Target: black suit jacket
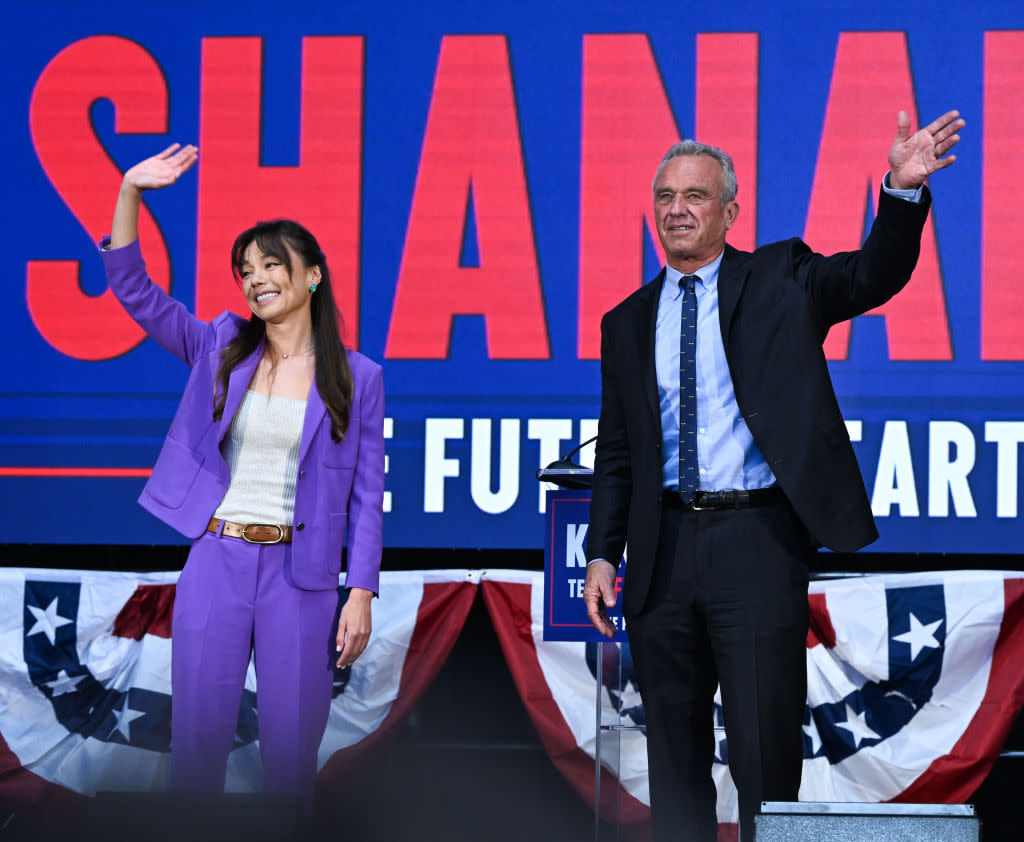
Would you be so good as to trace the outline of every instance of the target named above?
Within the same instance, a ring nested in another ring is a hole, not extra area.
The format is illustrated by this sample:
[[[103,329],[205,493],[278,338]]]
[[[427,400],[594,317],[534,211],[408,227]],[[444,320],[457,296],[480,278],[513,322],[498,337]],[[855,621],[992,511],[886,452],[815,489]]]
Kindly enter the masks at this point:
[[[863,481],[833,389],[822,345],[830,326],[881,305],[907,284],[919,255],[920,237],[931,200],[926,187],[922,204],[916,204],[882,193],[871,231],[861,250],[824,257],[796,238],[741,253],[727,244],[719,272],[718,287],[721,334],[739,408],[757,445],[813,541],[837,551],[854,551],[878,538]],[[655,324],[664,271],[652,282],[637,290],[603,317],[601,353],[602,394],[587,550],[588,558],[618,559],[628,541],[627,572],[622,602],[626,616],[640,612],[647,598],[657,548],[662,496],[662,439],[654,356]]]

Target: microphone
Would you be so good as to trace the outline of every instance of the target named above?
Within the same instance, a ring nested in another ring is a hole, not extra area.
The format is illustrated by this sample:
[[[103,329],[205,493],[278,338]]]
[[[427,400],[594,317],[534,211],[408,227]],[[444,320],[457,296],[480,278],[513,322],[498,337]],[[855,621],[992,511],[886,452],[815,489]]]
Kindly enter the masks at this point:
[[[536,472],[537,480],[550,482],[563,488],[576,489],[590,489],[592,484],[592,470],[584,467],[573,461],[572,457],[584,447],[596,440],[598,436],[594,436],[543,468],[539,468]]]

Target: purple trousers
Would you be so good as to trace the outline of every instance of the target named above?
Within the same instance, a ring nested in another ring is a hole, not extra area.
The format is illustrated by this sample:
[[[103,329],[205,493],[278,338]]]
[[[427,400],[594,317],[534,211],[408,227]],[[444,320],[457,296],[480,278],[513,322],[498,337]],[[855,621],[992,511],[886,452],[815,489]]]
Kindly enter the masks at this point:
[[[291,544],[259,545],[209,532],[194,542],[177,585],[172,628],[172,704],[171,789],[175,791],[223,792],[227,760],[234,741],[245,678],[251,654],[255,657],[259,742],[266,792],[297,793],[305,803],[311,803],[317,766],[317,751],[327,724],[332,695],[338,598],[336,590],[308,591],[291,584]]]

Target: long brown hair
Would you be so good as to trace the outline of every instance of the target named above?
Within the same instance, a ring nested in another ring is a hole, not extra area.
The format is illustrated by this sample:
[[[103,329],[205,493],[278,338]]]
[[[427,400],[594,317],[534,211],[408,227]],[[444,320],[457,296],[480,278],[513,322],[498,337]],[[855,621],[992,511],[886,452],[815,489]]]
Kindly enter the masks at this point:
[[[260,223],[238,235],[231,249],[232,272],[241,285],[241,271],[247,249],[254,242],[263,254],[277,258],[286,267],[290,276],[293,270],[289,247],[299,256],[307,268],[319,267],[321,276],[311,300],[311,316],[315,361],[315,385],[332,420],[331,429],[332,440],[342,441],[349,426],[354,385],[346,351],[340,337],[338,310],[336,306],[325,256],[311,232],[293,220],[279,219]],[[230,374],[239,363],[253,353],[265,337],[266,323],[254,313],[237,335],[222,351],[214,395],[214,419],[219,421],[224,411]]]

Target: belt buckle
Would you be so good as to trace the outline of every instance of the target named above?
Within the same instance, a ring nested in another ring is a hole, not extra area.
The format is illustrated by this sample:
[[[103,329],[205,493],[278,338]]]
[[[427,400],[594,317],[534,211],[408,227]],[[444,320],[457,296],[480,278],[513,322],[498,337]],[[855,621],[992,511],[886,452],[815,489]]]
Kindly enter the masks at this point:
[[[284,534],[283,528],[280,524],[257,523],[248,523],[243,525],[241,537],[248,543],[265,545],[276,544],[282,542]],[[247,530],[251,527],[258,527],[275,528],[279,531],[276,539],[268,540],[260,540],[252,539],[247,536]]]
[[[715,510],[717,507],[713,505],[707,506],[703,506],[697,505],[696,501],[701,495],[705,498],[709,497],[709,494],[698,491],[694,498],[694,502],[690,504],[690,509],[693,511],[706,511]]]

